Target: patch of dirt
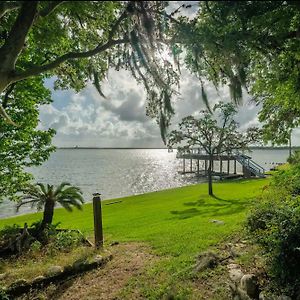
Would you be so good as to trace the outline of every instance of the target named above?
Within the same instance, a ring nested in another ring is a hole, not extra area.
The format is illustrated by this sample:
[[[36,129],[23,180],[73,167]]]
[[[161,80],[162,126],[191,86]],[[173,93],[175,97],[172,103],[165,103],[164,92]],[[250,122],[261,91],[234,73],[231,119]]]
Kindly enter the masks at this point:
[[[99,300],[103,299],[104,300],[121,299],[118,295],[132,277],[137,276],[142,273],[146,266],[148,266],[158,259],[156,256],[152,254],[149,248],[143,245],[136,243],[129,243],[125,244],[119,244],[112,247],[111,252],[114,258],[102,269],[98,269],[94,270],[74,279],[69,280],[58,286],[52,286],[48,288],[46,299],[77,300],[82,300],[87,299],[91,300],[95,299]],[[142,299],[142,297],[138,291],[133,291],[134,295],[130,295],[130,299]]]

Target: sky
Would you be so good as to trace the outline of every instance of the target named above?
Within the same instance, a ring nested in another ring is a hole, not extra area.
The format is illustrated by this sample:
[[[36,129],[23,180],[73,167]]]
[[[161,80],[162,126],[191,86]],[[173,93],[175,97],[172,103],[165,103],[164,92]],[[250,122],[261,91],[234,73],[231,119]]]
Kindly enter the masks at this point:
[[[103,83],[103,91],[107,99],[102,98],[93,85],[89,84],[85,89],[78,93],[71,90],[53,90],[54,79],[47,80],[46,85],[51,88],[53,104],[42,106],[40,110],[41,127],[45,129],[50,127],[55,129],[57,133],[53,141],[56,146],[61,147],[147,147],[164,147],[156,121],[146,116],[145,109],[145,100],[146,96],[143,86],[139,86],[128,72],[124,70],[116,71],[110,69],[107,81]],[[200,81],[186,70],[183,70],[180,85],[181,95],[172,100],[176,112],[172,119],[171,129],[175,128],[179,121],[185,116],[198,114],[200,110],[206,109],[201,97]],[[257,116],[258,108],[250,99],[247,93],[244,98],[244,103],[239,109],[236,119],[240,125],[240,129],[244,130],[250,126],[254,126],[258,124]],[[229,101],[229,91],[225,87],[218,92],[207,82],[206,88],[211,105],[219,101]]]
[[[117,71],[112,69],[108,73],[107,80],[102,83],[103,91],[107,99],[100,96],[95,87],[91,84],[78,93],[72,90],[53,90],[54,78],[48,79],[45,84],[52,92],[53,103],[40,107],[40,128],[45,129],[50,127],[55,129],[57,133],[53,140],[54,145],[58,147],[122,147],[155,148],[164,147],[156,121],[147,117],[145,111],[145,102],[146,96],[143,86],[137,84],[135,80],[128,71],[124,70]],[[172,120],[171,129],[175,128],[179,121],[187,115],[195,115],[205,107],[201,97],[201,89],[199,80],[183,68],[180,85],[180,96],[172,100],[176,112]],[[257,114],[259,109],[252,101],[245,91],[243,104],[238,110],[236,118],[242,131],[251,126],[259,125]],[[230,101],[228,88],[222,88],[217,92],[211,84],[206,83],[206,88],[211,105],[219,101]],[[191,18],[195,14],[197,6],[193,1],[193,6],[183,13]],[[184,1],[175,1],[170,4],[170,11],[175,9]],[[293,139],[293,144],[300,144],[300,134],[296,132]]]

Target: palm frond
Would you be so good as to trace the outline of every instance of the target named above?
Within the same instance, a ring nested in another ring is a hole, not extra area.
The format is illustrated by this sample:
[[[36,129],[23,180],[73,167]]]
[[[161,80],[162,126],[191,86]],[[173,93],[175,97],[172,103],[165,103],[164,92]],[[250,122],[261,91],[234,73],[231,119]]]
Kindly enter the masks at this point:
[[[16,212],[18,212],[21,206],[28,204],[32,204],[34,206],[37,202],[37,200],[28,200],[30,201],[25,201],[19,202],[16,206]]]

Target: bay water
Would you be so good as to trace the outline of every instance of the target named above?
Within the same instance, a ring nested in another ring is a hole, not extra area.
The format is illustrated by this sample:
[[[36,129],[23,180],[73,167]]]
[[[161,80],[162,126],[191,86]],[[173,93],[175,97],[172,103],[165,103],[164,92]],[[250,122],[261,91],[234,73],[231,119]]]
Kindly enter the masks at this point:
[[[35,177],[35,181],[44,183],[57,185],[63,182],[68,182],[81,188],[86,202],[92,201],[92,194],[96,192],[101,193],[103,199],[110,199],[138,194],[203,182],[206,179],[202,177],[197,177],[193,174],[187,174],[183,175],[178,171],[182,171],[182,159],[176,159],[176,151],[170,153],[167,149],[58,149],[42,166],[31,168],[30,171]],[[256,163],[268,170],[280,163],[285,163],[289,153],[287,149],[255,149],[249,154]],[[23,207],[18,214],[15,210],[15,204],[5,200],[0,206],[0,218],[31,212],[34,211],[29,207]],[[241,167],[238,163],[238,172],[241,172]],[[188,162],[186,168],[190,167]],[[214,168],[218,168],[217,163]],[[192,166],[195,170],[196,165]]]

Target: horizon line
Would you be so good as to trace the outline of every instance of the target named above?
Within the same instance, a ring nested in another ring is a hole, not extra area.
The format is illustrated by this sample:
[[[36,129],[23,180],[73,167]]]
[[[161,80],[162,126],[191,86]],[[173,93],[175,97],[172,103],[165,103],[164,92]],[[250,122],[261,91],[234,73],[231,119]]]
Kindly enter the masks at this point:
[[[102,149],[165,149],[167,150],[169,148],[165,147],[102,147],[84,146],[76,146],[70,147],[72,146],[60,147],[58,146],[55,148],[60,149]],[[289,149],[289,146],[250,146],[249,149]],[[300,146],[293,146],[290,148],[295,149],[300,148]],[[174,150],[176,150],[175,147]]]

